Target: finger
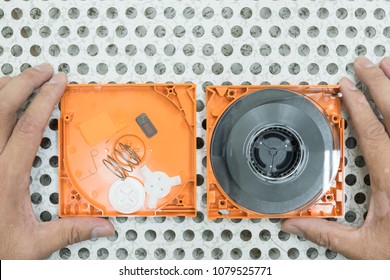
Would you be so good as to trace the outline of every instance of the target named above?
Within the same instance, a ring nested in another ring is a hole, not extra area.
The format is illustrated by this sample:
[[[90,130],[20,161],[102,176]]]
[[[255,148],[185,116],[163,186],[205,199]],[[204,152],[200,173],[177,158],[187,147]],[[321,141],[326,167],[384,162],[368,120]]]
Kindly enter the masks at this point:
[[[26,99],[30,96],[34,89],[38,88],[52,77],[53,73],[53,67],[49,64],[42,64],[33,68],[29,68],[24,71],[19,75],[12,79],[8,84],[4,86],[0,93],[0,104],[5,104],[5,108],[1,108],[11,112],[15,112],[19,109]]]
[[[9,76],[3,76],[5,77],[1,77],[0,80],[0,90],[2,90],[6,84],[7,84],[13,79]]]
[[[381,68],[374,64],[369,60],[365,57],[358,57],[354,65],[355,71],[360,80],[366,85],[369,90],[371,95],[382,114],[383,114],[385,126],[387,129],[387,131],[390,131],[390,81]]]
[[[53,72],[52,67],[48,64],[43,64],[34,68],[30,68],[22,72],[21,74],[14,78],[1,78],[0,87],[3,86],[0,92],[0,153],[2,152],[9,138],[16,121],[16,113],[17,111],[31,94],[33,90],[41,86],[45,82],[51,78]]]
[[[13,119],[10,119],[7,115],[3,118],[3,110],[0,104],[0,154],[1,154],[8,139],[14,125],[16,121],[16,115],[15,113]],[[0,78],[0,92],[12,79],[12,78],[8,76],[7,76]]]
[[[343,78],[340,82],[340,89],[343,94],[343,102],[349,113],[359,140],[359,143],[372,178],[382,178],[384,173],[389,173],[390,169],[390,161],[388,157],[390,153],[390,141],[384,127],[372,110],[363,93],[347,78]]]
[[[17,175],[21,175],[29,173],[36,153],[42,138],[42,134],[55,105],[64,91],[68,79],[64,73],[59,73],[54,75],[50,81],[44,84],[34,100],[24,114],[18,121],[6,146],[3,153],[5,159],[6,157],[11,166],[18,169]]]
[[[283,231],[303,237],[308,240],[313,242],[318,245],[323,246],[331,250],[339,253],[348,258],[354,259],[363,258],[364,254],[364,250],[362,246],[358,229],[345,226],[338,223],[316,218],[307,218],[303,219],[300,218],[296,219],[288,219],[282,223],[282,229]]]
[[[36,250],[39,258],[44,258],[56,251],[69,245],[94,238],[111,236],[115,234],[115,230],[112,224],[108,221],[102,218],[66,218],[50,222],[42,223],[38,235],[38,241],[36,245]]]
[[[386,57],[381,61],[379,66],[387,77],[388,78],[390,79],[390,57]]]

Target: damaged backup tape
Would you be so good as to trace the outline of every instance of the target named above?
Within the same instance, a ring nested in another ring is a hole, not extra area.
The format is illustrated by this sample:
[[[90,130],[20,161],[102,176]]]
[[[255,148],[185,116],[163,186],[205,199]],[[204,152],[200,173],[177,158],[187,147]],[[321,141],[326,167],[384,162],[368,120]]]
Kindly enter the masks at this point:
[[[343,162],[343,145],[344,121],[341,117],[341,107],[338,86],[212,86],[206,88],[207,114],[207,202],[209,218],[304,217],[341,217],[344,211]],[[140,85],[69,85],[61,101],[61,115],[59,131],[59,152],[60,216],[187,216],[192,217],[196,215],[196,159],[195,86],[190,84]]]
[[[343,138],[344,122],[341,118],[340,99],[337,94],[339,90],[337,86],[242,86],[232,87],[223,86],[207,88],[208,173],[208,214],[210,219],[221,218],[289,217],[313,216],[330,217],[343,215]]]
[[[192,217],[196,215],[195,194],[196,190],[195,141],[196,137],[195,128],[195,86],[191,84],[146,85],[68,85],[61,101],[61,115],[59,129],[59,198],[60,216],[187,216]]]

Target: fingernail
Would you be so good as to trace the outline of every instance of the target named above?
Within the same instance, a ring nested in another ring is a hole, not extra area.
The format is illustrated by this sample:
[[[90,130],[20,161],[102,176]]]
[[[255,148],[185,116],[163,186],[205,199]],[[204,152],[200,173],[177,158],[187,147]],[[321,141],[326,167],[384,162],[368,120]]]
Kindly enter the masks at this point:
[[[367,58],[363,56],[356,58],[356,63],[361,66],[365,68],[370,68],[376,66],[376,65]]]
[[[294,226],[288,225],[287,226],[282,228],[282,231],[292,234],[302,237],[304,237],[304,232],[302,231],[298,228]]]
[[[59,80],[59,76],[58,74],[54,74],[51,78],[47,83],[50,84],[54,84],[58,83],[60,79]]]
[[[38,65],[33,68],[35,68],[39,70],[39,71],[46,72],[52,72],[53,70],[52,66],[51,65],[47,63],[43,63],[43,64]]]
[[[103,226],[99,226],[94,228],[93,228],[91,232],[91,238],[95,238],[104,237],[112,236],[114,233],[113,229],[111,227]]]
[[[390,57],[387,57],[383,59],[382,62],[384,64],[388,67],[390,67]]]
[[[342,80],[344,85],[350,90],[357,90],[357,88],[355,84],[349,79],[345,77]]]

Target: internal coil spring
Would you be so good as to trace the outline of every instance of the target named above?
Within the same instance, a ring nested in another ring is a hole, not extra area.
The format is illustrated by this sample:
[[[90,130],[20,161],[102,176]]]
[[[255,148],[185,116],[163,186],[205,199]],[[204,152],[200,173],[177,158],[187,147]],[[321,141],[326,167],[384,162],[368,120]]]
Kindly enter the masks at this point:
[[[119,149],[117,148],[114,149],[114,154],[126,163],[126,165],[119,162],[115,158],[113,154],[107,156],[107,158],[102,160],[103,163],[111,173],[123,180],[124,180],[128,177],[128,173],[131,173],[134,169],[134,167],[140,165],[141,159],[135,151],[129,146],[123,143],[119,143]]]

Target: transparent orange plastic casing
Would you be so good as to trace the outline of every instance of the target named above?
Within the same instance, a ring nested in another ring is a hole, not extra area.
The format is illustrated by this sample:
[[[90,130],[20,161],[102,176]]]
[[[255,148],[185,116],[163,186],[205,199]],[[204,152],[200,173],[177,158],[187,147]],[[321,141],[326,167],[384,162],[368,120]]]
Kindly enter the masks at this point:
[[[71,216],[187,216],[192,217],[196,215],[196,110],[195,84],[125,84],[120,85],[102,84],[91,84],[89,85],[68,85],[60,103],[61,114],[59,122],[59,213],[60,217]],[[180,176],[181,184],[172,187],[166,196],[159,199],[155,208],[147,208],[145,202],[137,212],[126,214],[116,211],[109,201],[109,189],[112,184],[121,179],[102,162],[111,155],[117,162],[124,164],[114,151],[120,144],[129,146],[138,156],[140,160],[139,164],[126,173],[126,177],[132,178],[144,183],[140,170],[145,165],[152,171],[160,171],[171,177]],[[147,116],[152,125],[143,127],[137,122],[140,116]]]
[[[209,86],[206,90],[207,112],[207,196],[208,217],[211,219],[224,218],[279,218],[302,217],[342,217],[344,213],[344,186],[343,182],[344,174],[344,121],[341,117],[341,101],[337,94],[339,91],[339,86],[335,85],[268,85],[264,86]],[[267,89],[269,88],[284,89],[305,95],[311,100],[313,104],[326,113],[329,120],[335,125],[338,135],[340,151],[340,160],[335,180],[328,191],[324,193],[310,205],[306,205],[302,210],[279,214],[267,214],[254,212],[243,207],[234,202],[225,192],[217,180],[212,167],[210,157],[210,149],[213,132],[220,118],[227,109],[230,106],[239,98],[259,90]]]

